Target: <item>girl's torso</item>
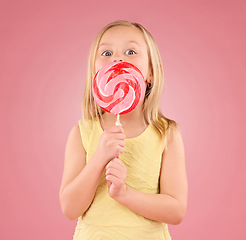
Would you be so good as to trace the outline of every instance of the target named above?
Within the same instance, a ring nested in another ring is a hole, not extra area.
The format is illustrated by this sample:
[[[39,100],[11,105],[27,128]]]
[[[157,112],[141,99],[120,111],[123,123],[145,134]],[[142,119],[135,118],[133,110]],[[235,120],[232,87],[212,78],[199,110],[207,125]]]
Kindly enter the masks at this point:
[[[167,224],[154,221],[145,218],[135,213],[111,198],[108,194],[108,189],[104,171],[101,178],[92,203],[90,207],[83,216],[81,216],[78,220],[73,240],[100,239],[171,239],[168,231]],[[139,135],[135,137],[125,139],[126,144],[123,152],[120,156],[120,160],[124,163],[127,169],[127,174],[126,185],[137,190],[142,192],[155,194],[159,193],[159,176],[164,145],[161,138],[153,126],[148,125],[146,129]],[[97,149],[98,143],[103,130],[98,120],[88,120],[86,121],[80,120],[79,125],[83,144],[86,151],[86,161],[88,162],[91,157]]]

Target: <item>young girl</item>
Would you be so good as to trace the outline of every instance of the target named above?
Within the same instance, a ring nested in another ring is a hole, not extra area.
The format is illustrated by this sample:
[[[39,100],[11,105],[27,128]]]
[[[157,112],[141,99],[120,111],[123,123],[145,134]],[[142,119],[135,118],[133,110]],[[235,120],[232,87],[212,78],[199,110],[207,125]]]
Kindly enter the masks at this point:
[[[156,44],[152,36],[142,25],[125,21],[116,21],[106,26],[97,36],[92,46],[89,58],[87,77],[83,101],[83,118],[72,128],[67,141],[65,156],[64,170],[60,192],[60,201],[62,210],[65,216],[72,220],[78,219],[73,240],[111,239],[118,240],[132,239],[136,240],[151,239],[171,239],[168,229],[167,224],[179,224],[185,216],[187,205],[187,182],[183,141],[176,122],[165,117],[161,113],[159,107],[163,82],[163,70],[160,55]],[[132,112],[122,115],[120,119],[122,126],[115,126],[116,116],[103,111],[95,102],[92,93],[92,82],[96,72],[105,65],[114,61],[125,61],[131,63],[140,69],[146,82],[145,98]]]

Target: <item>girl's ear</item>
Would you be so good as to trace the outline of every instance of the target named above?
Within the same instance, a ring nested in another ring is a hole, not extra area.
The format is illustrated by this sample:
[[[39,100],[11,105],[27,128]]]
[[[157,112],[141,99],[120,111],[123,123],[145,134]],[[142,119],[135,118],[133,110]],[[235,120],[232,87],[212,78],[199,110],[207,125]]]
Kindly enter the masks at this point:
[[[148,73],[148,74],[146,78],[147,83],[152,83],[153,81],[153,68],[149,62]]]
[[[152,71],[151,71],[146,80],[148,83],[152,83],[153,82],[153,78]]]

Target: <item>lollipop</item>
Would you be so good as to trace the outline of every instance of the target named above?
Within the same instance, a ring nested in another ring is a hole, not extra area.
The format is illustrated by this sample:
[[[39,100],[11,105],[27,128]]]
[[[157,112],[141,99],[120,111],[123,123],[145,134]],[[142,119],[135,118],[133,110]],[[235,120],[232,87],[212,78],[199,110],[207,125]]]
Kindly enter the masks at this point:
[[[93,87],[92,89],[94,98],[97,104],[104,110],[110,113],[117,115],[117,120],[116,125],[119,125],[119,115],[128,113],[135,109],[142,100],[143,100],[145,92],[145,83],[144,78],[141,72],[138,68],[131,64],[127,62],[113,62],[106,65],[97,72],[94,78],[93,83]]]

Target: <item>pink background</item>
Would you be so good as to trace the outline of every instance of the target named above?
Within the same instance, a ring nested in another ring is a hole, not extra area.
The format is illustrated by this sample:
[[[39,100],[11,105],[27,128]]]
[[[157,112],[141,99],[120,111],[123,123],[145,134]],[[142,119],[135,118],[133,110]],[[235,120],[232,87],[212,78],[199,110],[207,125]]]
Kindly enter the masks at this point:
[[[0,205],[1,209],[0,240],[21,239],[57,239],[61,240],[72,239],[76,221],[71,221],[62,216],[58,196],[63,167],[65,146],[69,131],[81,117],[81,103],[89,49],[93,39],[102,27],[113,20],[125,19],[142,23],[154,36],[160,49],[164,65],[165,75],[165,87],[162,100],[162,109],[165,116],[175,120],[179,123],[185,146],[188,179],[189,183],[189,201],[187,215],[180,225],[169,227],[173,239],[191,240],[246,239],[244,223],[246,211],[245,200],[245,161],[245,79],[246,6],[245,1],[198,1],[194,0],[182,1],[140,1],[125,0],[121,1],[65,1],[1,0],[0,5],[0,23],[1,83],[0,88],[1,108],[0,143],[1,159],[0,174],[1,190]]]

